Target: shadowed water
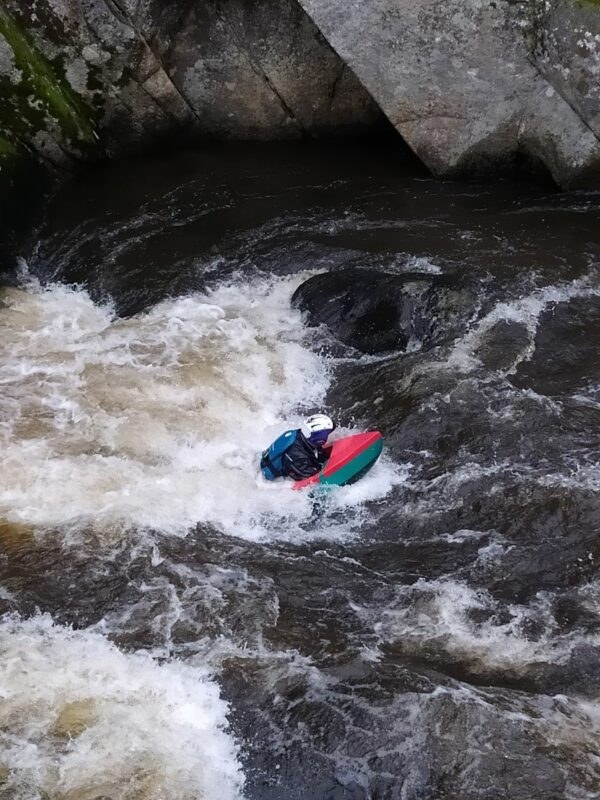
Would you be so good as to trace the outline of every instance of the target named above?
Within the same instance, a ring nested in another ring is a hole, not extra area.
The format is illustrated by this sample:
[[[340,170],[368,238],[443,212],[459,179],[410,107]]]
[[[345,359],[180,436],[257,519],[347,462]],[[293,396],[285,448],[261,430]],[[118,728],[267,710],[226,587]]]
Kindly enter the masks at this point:
[[[18,286],[3,290],[1,315],[0,610],[2,694],[10,699],[0,710],[0,785],[8,797],[71,800],[245,797],[249,799],[597,798],[600,775],[600,547],[600,307],[598,194],[558,194],[546,187],[516,180],[463,184],[433,181],[388,154],[358,147],[220,149],[121,166],[71,184],[56,198]],[[310,328],[289,302],[298,285],[315,273],[346,268],[452,276],[464,290],[450,326],[440,317],[434,345],[412,342],[409,351],[366,356],[340,343],[326,327]],[[279,431],[319,407],[329,408],[345,432],[378,427],[386,438],[385,456],[362,481],[318,499],[261,481],[255,456]]]

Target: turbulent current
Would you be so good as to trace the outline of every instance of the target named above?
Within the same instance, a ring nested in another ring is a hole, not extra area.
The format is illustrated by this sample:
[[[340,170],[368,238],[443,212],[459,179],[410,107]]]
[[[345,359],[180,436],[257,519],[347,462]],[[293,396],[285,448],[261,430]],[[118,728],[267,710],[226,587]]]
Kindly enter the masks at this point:
[[[586,799],[600,794],[600,194],[557,194],[551,187],[512,180],[465,184],[436,182],[383,152],[354,147],[224,149],[136,163],[72,181],[55,199],[18,276],[6,276],[0,306],[0,796],[12,800],[401,800]],[[405,350],[366,355],[337,339],[335,330],[309,321],[290,301],[296,289],[313,275],[349,269],[445,276],[460,285],[449,314],[435,316],[435,342],[412,338]],[[261,479],[256,456],[280,432],[320,408],[337,418],[342,433],[379,428],[387,441],[384,456],[361,482],[316,497]]]

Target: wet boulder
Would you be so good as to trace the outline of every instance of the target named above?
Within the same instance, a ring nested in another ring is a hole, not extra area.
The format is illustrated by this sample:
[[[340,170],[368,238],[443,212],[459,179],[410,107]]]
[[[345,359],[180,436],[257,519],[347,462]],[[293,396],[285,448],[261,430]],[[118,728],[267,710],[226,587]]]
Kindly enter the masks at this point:
[[[192,145],[208,138],[243,140],[286,140],[364,132],[390,124],[358,79],[316,29],[316,25],[295,0],[252,2],[245,0],[208,0],[204,2],[139,0],[45,0],[41,3],[6,0],[0,4],[0,107],[4,112],[0,143],[0,162],[22,151],[38,154],[42,163],[73,169],[74,163],[126,157],[158,149],[178,150],[183,142]]]
[[[345,269],[312,276],[297,289],[292,298],[292,305],[306,313],[309,325],[325,324],[341,342],[367,354],[375,354],[398,350],[412,351],[431,346],[451,335],[458,321],[467,316],[466,310],[470,304],[471,295],[451,277],[424,273],[393,274],[367,269]]]
[[[550,0],[544,2],[461,0],[378,0],[374,2],[348,2],[344,0],[298,0],[327,40],[368,91],[416,155],[435,175],[451,175],[498,168],[521,156],[546,168],[559,186],[597,185],[600,169],[598,68],[600,63],[600,15],[597,1]]]

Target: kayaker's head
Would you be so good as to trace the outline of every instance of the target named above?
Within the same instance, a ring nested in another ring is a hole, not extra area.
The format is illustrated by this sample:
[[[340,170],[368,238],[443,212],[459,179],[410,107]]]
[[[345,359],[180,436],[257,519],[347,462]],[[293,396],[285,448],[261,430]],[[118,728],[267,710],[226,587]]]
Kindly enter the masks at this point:
[[[335,428],[335,424],[329,416],[319,413],[306,419],[301,428],[302,433],[311,445],[318,447],[324,446],[329,436]]]

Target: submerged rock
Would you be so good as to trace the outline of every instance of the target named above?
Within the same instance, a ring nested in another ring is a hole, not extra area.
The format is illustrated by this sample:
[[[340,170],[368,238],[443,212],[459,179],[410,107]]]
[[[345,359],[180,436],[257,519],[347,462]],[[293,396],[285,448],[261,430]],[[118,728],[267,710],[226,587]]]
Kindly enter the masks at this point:
[[[373,270],[346,269],[312,276],[298,288],[292,298],[292,304],[307,313],[309,323],[313,325],[325,324],[341,342],[365,353],[374,354],[397,350],[415,350],[430,346],[452,335],[458,321],[467,316],[466,310],[472,301],[470,292],[458,286],[455,280],[446,276],[422,273],[390,274]]]
[[[600,299],[592,296],[575,298],[552,306],[541,314],[528,357],[520,362],[511,379],[512,383],[522,389],[531,389],[537,393],[549,396],[583,393],[583,402],[588,402],[593,408],[595,400],[585,399],[586,390],[594,397],[594,388],[597,384],[597,377],[600,372],[600,330],[598,323],[600,316]]]

